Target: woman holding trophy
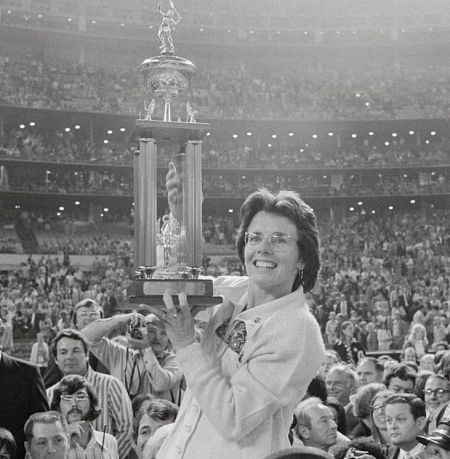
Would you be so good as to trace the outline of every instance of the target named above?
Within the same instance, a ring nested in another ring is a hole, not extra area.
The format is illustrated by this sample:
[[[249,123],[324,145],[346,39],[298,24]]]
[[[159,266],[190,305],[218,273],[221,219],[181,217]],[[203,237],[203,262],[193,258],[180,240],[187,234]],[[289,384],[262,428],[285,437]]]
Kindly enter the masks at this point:
[[[311,208],[294,192],[282,191],[275,195],[264,189],[250,195],[241,207],[242,220],[237,243],[239,256],[247,271],[247,277],[223,276],[214,281],[215,292],[223,296],[223,303],[213,309],[203,340],[199,343],[195,340],[194,317],[197,308],[190,308],[186,294],[180,293],[176,307],[169,291],[163,295],[167,311],[160,314],[187,381],[187,389],[173,431],[164,443],[158,455],[158,459],[190,458],[201,459],[259,459],[273,452],[289,447],[288,434],[294,409],[303,396],[310,381],[318,372],[325,353],[319,328],[306,303],[305,294],[314,287],[320,266],[318,229],[315,216]],[[178,190],[178,179],[175,168],[170,168],[166,181],[170,204],[176,201]]]

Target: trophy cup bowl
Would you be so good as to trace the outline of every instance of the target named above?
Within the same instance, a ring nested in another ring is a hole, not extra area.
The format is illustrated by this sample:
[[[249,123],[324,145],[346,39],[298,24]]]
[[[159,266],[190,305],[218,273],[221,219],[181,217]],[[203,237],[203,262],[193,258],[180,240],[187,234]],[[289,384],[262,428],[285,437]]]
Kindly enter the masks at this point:
[[[165,106],[164,121],[171,121],[170,116],[170,104],[173,99],[189,90],[189,83],[191,78],[196,72],[196,67],[190,60],[174,55],[162,55],[149,58],[140,63],[139,70],[143,76],[145,88],[153,94],[165,100]]]

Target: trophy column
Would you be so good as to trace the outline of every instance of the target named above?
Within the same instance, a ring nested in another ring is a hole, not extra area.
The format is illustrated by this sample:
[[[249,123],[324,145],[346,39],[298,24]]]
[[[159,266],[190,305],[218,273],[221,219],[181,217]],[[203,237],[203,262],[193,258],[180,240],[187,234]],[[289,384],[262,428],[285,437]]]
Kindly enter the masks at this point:
[[[147,138],[141,138],[139,144],[141,149],[135,154],[134,171],[134,212],[135,250],[134,257],[136,266],[156,266],[156,239],[157,203],[157,152],[155,139]]]

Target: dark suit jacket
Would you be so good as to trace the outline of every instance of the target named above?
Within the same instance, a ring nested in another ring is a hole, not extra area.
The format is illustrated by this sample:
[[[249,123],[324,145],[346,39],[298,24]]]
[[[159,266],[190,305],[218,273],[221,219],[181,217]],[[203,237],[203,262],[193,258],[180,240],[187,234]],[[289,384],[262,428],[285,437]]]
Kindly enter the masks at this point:
[[[0,369],[0,426],[6,428],[13,434],[17,444],[17,459],[23,459],[25,455],[24,444],[24,437],[23,428],[26,421],[31,414],[38,412],[47,411],[49,408],[42,378],[38,368],[28,362],[11,357],[3,352],[1,356]]]

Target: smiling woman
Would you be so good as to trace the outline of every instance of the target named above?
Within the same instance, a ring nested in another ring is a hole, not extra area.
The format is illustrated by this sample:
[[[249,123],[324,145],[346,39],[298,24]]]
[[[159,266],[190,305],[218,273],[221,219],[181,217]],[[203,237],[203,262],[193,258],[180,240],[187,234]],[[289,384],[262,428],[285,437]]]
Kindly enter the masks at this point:
[[[159,459],[200,457],[256,459],[288,447],[288,433],[295,407],[302,398],[311,379],[317,374],[324,356],[324,348],[319,328],[307,305],[304,293],[313,289],[319,270],[319,240],[315,215],[310,207],[294,192],[284,191],[274,195],[266,190],[260,190],[247,198],[241,209],[242,222],[238,237],[238,254],[247,271],[248,277],[220,277],[214,284],[217,294],[223,295],[224,301],[213,313],[201,344],[195,341],[194,320],[185,294],[179,294],[179,307],[175,309],[170,292],[164,296],[169,313],[164,318],[168,334],[186,378],[188,388],[173,430],[158,455]]]

